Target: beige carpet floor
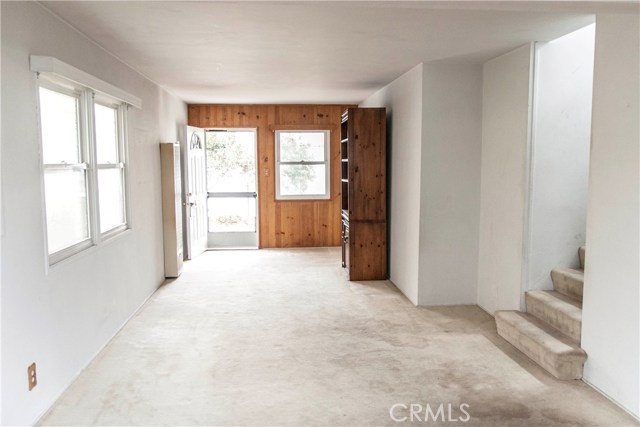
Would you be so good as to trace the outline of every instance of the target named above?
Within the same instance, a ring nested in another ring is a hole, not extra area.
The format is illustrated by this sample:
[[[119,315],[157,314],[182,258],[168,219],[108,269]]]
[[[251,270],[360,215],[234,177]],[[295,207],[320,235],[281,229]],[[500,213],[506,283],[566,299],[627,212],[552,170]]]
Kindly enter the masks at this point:
[[[386,426],[410,424],[413,409],[413,425],[484,426],[630,426],[636,421],[581,381],[558,382],[496,335],[493,318],[475,306],[416,308],[389,282],[349,282],[341,269],[339,248],[309,249],[208,252],[186,265],[184,275],[162,287],[87,368],[41,421],[41,425],[85,425]]]

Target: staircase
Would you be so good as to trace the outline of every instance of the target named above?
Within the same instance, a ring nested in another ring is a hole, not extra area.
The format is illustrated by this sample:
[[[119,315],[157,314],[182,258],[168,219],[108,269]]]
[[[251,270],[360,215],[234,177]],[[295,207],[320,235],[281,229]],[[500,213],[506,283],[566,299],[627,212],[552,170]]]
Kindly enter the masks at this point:
[[[498,334],[508,341],[558,379],[567,380],[582,378],[583,368],[587,355],[580,347],[582,311],[583,276],[585,248],[581,247],[579,251],[580,265],[581,269],[557,268],[551,272],[554,290],[546,291],[530,291],[525,294],[527,312],[513,311],[496,311],[495,316]]]

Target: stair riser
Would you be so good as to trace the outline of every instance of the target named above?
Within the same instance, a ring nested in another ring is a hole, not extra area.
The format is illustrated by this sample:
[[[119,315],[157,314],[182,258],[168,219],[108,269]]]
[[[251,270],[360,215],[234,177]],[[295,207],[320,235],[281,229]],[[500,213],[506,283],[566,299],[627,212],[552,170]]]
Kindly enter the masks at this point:
[[[577,279],[570,276],[559,273],[555,271],[551,271],[551,276],[554,287],[555,290],[565,295],[578,300],[582,302],[583,296],[583,282]]]
[[[558,356],[548,352],[540,345],[519,332],[517,328],[513,327],[510,323],[502,321],[500,318],[496,317],[496,322],[498,334],[546,370],[555,377],[561,380],[570,380],[582,378],[584,358],[570,355]]]
[[[541,301],[526,294],[526,302],[527,312],[552,326],[572,339],[579,345],[581,340],[581,321],[551,307],[545,304]]]

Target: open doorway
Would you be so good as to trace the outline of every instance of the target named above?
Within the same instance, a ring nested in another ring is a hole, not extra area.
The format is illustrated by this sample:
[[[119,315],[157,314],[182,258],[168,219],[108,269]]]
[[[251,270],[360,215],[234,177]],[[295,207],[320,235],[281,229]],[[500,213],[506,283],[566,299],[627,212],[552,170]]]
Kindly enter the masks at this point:
[[[258,202],[256,165],[257,147],[256,129],[237,129],[209,129],[205,131],[207,205],[207,245],[208,249],[258,248],[259,237],[258,216]]]

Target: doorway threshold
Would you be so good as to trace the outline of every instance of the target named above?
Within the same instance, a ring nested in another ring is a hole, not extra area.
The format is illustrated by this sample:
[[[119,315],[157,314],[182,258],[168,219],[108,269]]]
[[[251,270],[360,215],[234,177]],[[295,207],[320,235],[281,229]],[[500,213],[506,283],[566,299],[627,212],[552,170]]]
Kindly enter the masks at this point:
[[[257,250],[260,248],[253,246],[231,246],[227,247],[218,247],[208,248],[205,250],[209,251],[213,251],[234,250]]]

